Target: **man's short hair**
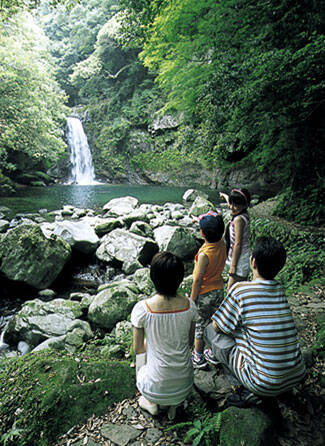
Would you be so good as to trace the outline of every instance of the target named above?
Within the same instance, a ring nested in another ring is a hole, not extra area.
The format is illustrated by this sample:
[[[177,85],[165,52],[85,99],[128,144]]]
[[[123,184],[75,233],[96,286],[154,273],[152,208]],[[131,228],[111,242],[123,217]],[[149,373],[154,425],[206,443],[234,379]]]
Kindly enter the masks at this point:
[[[252,257],[255,259],[258,272],[264,279],[270,280],[274,278],[278,272],[282,269],[285,264],[286,260],[286,251],[281,242],[271,237],[260,237],[256,239],[255,246],[252,253]]]
[[[199,224],[202,231],[207,241],[211,243],[218,242],[222,238],[224,231],[224,223],[223,219],[221,215],[214,216],[210,215],[207,215],[200,219]]]
[[[168,298],[176,295],[178,289],[184,277],[184,266],[182,260],[177,256],[167,251],[156,253],[151,262],[150,275],[152,282],[153,282],[157,292]]]

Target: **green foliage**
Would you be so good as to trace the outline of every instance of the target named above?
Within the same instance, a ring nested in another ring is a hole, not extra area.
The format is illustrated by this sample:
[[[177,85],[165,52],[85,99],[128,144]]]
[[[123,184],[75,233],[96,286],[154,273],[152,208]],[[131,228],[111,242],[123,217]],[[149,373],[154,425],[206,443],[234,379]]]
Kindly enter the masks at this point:
[[[108,406],[127,397],[132,397],[135,389],[134,372],[127,363],[120,361],[110,361],[100,358],[94,350],[84,352],[72,355],[65,352],[47,351],[29,354],[23,358],[8,359],[1,365],[0,374],[0,417],[2,421],[0,428],[0,438],[6,436],[8,445],[23,446],[34,444],[41,446],[51,446],[57,441],[58,437],[77,424],[84,422],[92,415],[101,415],[106,411]],[[13,432],[24,431],[21,437],[13,436]]]
[[[325,188],[322,182],[318,182],[321,184],[312,185],[308,185],[293,192],[292,188],[287,188],[281,195],[280,199],[274,212],[274,214],[292,221],[303,224],[324,226],[325,221],[324,208],[323,204]]]
[[[184,443],[190,443],[194,446],[204,445],[205,446],[211,446],[215,444],[221,428],[222,412],[214,414],[206,409],[205,405],[193,406],[194,419],[191,421],[179,423],[166,429],[166,431],[177,429],[189,428],[184,437]]]
[[[290,224],[284,224],[265,218],[262,219],[253,217],[251,220],[251,242],[253,247],[256,238],[260,236],[270,236],[274,237],[282,242],[287,252],[287,259],[285,267],[279,273],[276,278],[281,282],[286,289],[288,293],[295,291],[303,284],[313,281],[319,281],[324,274],[325,255],[323,235],[321,232],[312,232],[297,228]]]
[[[0,20],[5,20],[14,15],[18,13],[22,10],[30,10],[34,9],[40,5],[41,0],[1,0],[0,5]],[[73,7],[80,0],[49,0],[48,2],[50,6],[54,7],[60,4],[64,4],[69,8]]]
[[[54,70],[46,50],[47,40],[30,15],[24,13],[24,16],[17,16],[4,26],[0,26],[0,56],[1,60],[0,73],[0,169],[6,174],[13,176],[23,171],[35,169],[44,170],[57,161],[66,148],[62,138],[63,134],[61,127],[66,109],[64,105],[65,97],[62,91],[60,91],[54,77]],[[16,170],[16,174],[11,173]]]
[[[278,0],[274,2],[228,0],[221,2],[201,0],[178,0],[171,2],[146,1],[139,4],[131,0],[123,1],[131,12],[125,18],[126,34],[133,25],[135,35],[142,35],[143,50],[140,55],[145,65],[156,74],[157,80],[169,97],[164,109],[175,108],[186,112],[185,116],[196,124],[205,154],[210,166],[226,166],[240,161],[253,163],[259,171],[276,171],[284,185],[293,180],[293,190],[300,181],[307,182],[322,175],[319,161],[323,156],[324,138],[321,119],[324,109],[324,85],[322,62],[325,56],[324,37],[321,25],[324,9],[313,2],[294,3],[288,0]],[[138,12],[144,22],[143,30],[135,17]]]
[[[14,443],[15,436],[16,437],[21,437],[25,431],[24,429],[18,429],[16,426],[16,422],[14,422],[12,428],[6,433],[1,436],[0,440],[3,441],[3,445],[5,446],[9,443]]]

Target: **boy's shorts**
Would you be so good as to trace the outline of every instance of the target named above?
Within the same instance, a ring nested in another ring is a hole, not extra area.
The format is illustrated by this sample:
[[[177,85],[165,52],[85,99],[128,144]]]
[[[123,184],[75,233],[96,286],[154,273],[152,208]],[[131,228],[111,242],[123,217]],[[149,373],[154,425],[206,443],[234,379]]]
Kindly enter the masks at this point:
[[[204,330],[211,321],[211,318],[222,302],[224,298],[224,289],[218,289],[199,295],[196,300],[196,305],[198,313],[198,318],[196,322],[195,329],[195,339],[203,339],[203,334]]]

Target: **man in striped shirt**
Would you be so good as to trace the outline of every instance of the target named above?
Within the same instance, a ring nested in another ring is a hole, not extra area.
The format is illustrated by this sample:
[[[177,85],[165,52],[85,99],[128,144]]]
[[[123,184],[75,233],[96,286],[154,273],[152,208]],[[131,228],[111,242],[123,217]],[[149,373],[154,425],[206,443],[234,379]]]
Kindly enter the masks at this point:
[[[270,237],[260,237],[257,241],[250,260],[253,277],[252,282],[239,282],[234,284],[219,308],[212,317],[213,321],[207,328],[205,333],[206,343],[210,345],[215,356],[232,376],[235,381],[244,387],[243,399],[247,401],[255,395],[264,396],[275,396],[289,390],[301,381],[305,374],[305,368],[292,315],[282,285],[273,278],[284,266],[286,259],[286,253],[282,243]]]

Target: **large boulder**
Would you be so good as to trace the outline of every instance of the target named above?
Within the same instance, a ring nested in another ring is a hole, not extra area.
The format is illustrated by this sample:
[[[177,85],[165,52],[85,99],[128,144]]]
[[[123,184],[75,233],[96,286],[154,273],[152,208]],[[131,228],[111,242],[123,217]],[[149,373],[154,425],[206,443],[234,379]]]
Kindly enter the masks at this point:
[[[127,231],[123,229],[115,229],[101,239],[101,243],[96,252],[96,257],[103,262],[114,264],[119,267],[123,267],[123,264],[129,264],[134,262],[138,262],[142,265],[145,266],[150,263],[153,256],[158,250],[158,245],[152,240]]]
[[[137,287],[140,291],[148,296],[150,296],[155,290],[154,285],[150,277],[150,269],[148,268],[141,268],[136,271],[133,276],[133,279]]]
[[[46,340],[33,349],[34,352],[39,351],[50,348],[60,350],[66,350],[70,352],[75,352],[83,343],[87,341],[93,337],[93,333],[90,326],[88,322],[76,319],[69,326],[68,330],[65,335],[53,337]]]
[[[6,338],[16,341],[21,340],[26,341],[30,346],[34,347],[48,339],[65,335],[75,328],[75,321],[82,316],[82,309],[80,303],[78,302],[61,299],[55,299],[49,302],[44,302],[38,299],[25,302],[22,308],[9,322],[6,332]]]
[[[111,216],[122,216],[126,214],[128,214],[133,211],[138,204],[138,199],[135,198],[130,196],[125,196],[127,197],[117,198],[113,199],[104,205],[103,209]]]
[[[132,282],[125,280],[117,282],[113,282],[95,296],[88,310],[88,319],[95,324],[101,327],[109,330],[113,329],[116,323],[126,319],[138,299],[139,291],[135,285]]]
[[[74,250],[86,254],[90,254],[94,253],[97,248],[99,244],[99,238],[95,232],[92,226],[86,221],[71,221],[66,220],[62,221],[57,221],[53,223],[45,223],[41,225],[42,230],[46,236],[50,236],[53,233],[58,236],[65,240]]]
[[[189,211],[190,214],[194,216],[198,216],[202,214],[206,213],[210,210],[213,210],[215,207],[209,200],[201,196],[197,196],[194,201]]]
[[[71,251],[69,244],[59,237],[53,234],[51,237],[47,238],[44,234],[39,226],[34,224],[22,224],[6,232],[0,239],[0,272],[4,274],[10,280],[23,282],[38,289],[44,289],[49,287],[57,277],[70,257]]]
[[[202,198],[208,199],[208,194],[205,193],[195,189],[188,189],[183,195],[183,197],[182,197],[185,202],[194,202],[195,199],[199,196],[204,197]]]
[[[155,229],[154,234],[155,239],[158,244],[160,250],[169,251],[183,259],[183,260],[192,259],[197,251],[199,247],[199,245],[194,233],[191,229],[185,227],[164,225]]]
[[[239,446],[243,445],[258,446],[275,444],[274,438],[272,438],[272,420],[267,414],[257,408],[246,408],[230,407],[221,413],[219,440],[218,444],[221,446]]]

